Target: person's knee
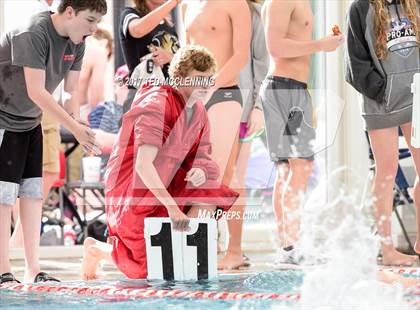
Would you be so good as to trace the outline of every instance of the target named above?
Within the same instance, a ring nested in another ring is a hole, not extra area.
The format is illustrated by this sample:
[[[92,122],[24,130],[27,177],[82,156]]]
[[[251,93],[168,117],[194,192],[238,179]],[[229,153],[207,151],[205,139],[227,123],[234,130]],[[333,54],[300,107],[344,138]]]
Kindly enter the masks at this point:
[[[290,172],[292,173],[292,177],[296,178],[297,177],[301,178],[308,179],[312,172],[313,165],[313,161],[301,159],[295,159],[290,161]]]
[[[382,182],[390,182],[394,183],[395,178],[396,178],[398,167],[398,162],[396,163],[388,162],[387,164],[383,164],[375,166],[375,177]]]

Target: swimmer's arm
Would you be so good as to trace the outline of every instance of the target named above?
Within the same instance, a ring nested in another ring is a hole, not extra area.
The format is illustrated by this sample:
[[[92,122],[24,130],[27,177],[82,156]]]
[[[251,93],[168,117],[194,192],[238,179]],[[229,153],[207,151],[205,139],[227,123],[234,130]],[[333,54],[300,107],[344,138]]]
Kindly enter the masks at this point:
[[[92,65],[90,60],[89,53],[85,53],[84,59],[79,78],[79,84],[78,88],[79,90],[78,103],[79,107],[87,103],[88,101],[88,93],[89,81],[91,74],[92,69]]]
[[[321,49],[319,42],[314,40],[306,41],[298,41],[287,38],[288,30],[291,17],[295,8],[295,3],[292,1],[271,1],[266,4],[265,35],[269,54],[274,58],[292,58],[310,55],[322,50]]]
[[[227,6],[231,18],[233,33],[233,55],[218,72],[215,77],[216,83],[215,88],[219,88],[225,86],[230,82],[238,77],[240,70],[249,62],[249,52],[251,41],[251,13],[246,1],[231,1]]]
[[[78,123],[66,111],[53,97],[45,88],[45,83],[46,75],[45,70],[26,67],[23,67],[25,79],[26,87],[29,98],[45,112],[49,113],[51,116],[72,132],[78,127]],[[78,73],[75,71],[70,71],[68,78],[73,81],[77,79]],[[78,109],[75,113],[77,117],[79,114]],[[72,106],[71,110],[74,108]]]
[[[79,107],[89,102],[94,108],[100,102],[104,101],[104,82],[103,78],[105,74],[107,63],[107,56],[105,52],[101,50],[92,48],[94,49],[87,49],[84,57],[83,62],[82,68],[80,72],[79,83],[78,90],[79,88]]]
[[[93,65],[91,71],[91,75],[88,87],[90,91],[90,103],[92,108],[97,106],[99,103],[104,101],[104,77],[106,72],[107,62],[108,61],[107,56],[105,52],[101,50],[102,51],[96,51],[93,56],[94,56],[94,60]]]
[[[158,153],[158,149],[155,145],[145,144],[139,147],[136,160],[135,169],[137,173],[140,177],[145,185],[154,195],[168,210],[178,205],[166,189],[154,165],[154,161]]]
[[[185,45],[191,44],[191,40],[189,35],[186,29],[185,20],[185,15],[187,7],[187,4],[184,2],[182,2],[181,5],[181,9],[182,25],[182,29],[185,41]]]
[[[150,33],[153,29],[159,25],[162,20],[164,20],[167,15],[176,7],[180,0],[169,0],[157,8],[141,18],[137,18],[130,21],[128,26],[128,30],[131,36],[135,38],[140,38]]]
[[[252,92],[254,107],[262,110],[262,103],[260,98],[259,93],[262,83],[265,78],[267,74],[269,62],[269,58],[267,52],[266,44],[264,36],[264,29],[262,24],[254,25],[255,29],[253,31],[255,32],[255,36],[253,36],[252,48],[253,50],[253,59],[251,60],[253,72],[253,82],[250,88]]]

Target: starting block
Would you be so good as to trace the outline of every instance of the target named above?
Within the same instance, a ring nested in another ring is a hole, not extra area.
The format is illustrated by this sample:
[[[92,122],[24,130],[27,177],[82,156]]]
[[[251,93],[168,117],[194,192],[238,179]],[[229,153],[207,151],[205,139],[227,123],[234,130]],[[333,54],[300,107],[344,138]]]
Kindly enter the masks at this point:
[[[217,227],[216,220],[212,219],[190,219],[190,230],[186,232],[173,231],[170,218],[146,218],[144,234],[146,245],[148,279],[161,280],[175,280],[180,281],[210,279],[217,277]]]

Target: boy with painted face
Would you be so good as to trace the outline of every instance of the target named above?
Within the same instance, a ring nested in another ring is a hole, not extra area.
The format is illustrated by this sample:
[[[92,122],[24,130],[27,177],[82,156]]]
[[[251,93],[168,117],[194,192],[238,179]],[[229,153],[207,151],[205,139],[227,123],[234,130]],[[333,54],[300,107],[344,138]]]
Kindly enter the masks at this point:
[[[26,265],[24,282],[42,282],[56,280],[39,270],[39,244],[42,203],[42,134],[41,125],[42,111],[48,112],[51,116],[68,128],[83,147],[90,152],[98,152],[93,132],[85,125],[78,122],[79,110],[75,97],[78,79],[84,52],[84,39],[96,31],[98,22],[107,11],[106,0],[62,0],[57,13],[43,12],[35,15],[23,26],[4,34],[0,39],[0,71],[2,75],[0,90],[0,218],[2,222],[0,230],[0,283],[17,281],[11,272],[9,260],[9,244],[11,211],[17,197],[20,197],[20,214],[23,230]],[[64,78],[64,89],[68,94],[64,108],[60,106],[51,94]]]
[[[212,214],[216,207],[228,211],[239,195],[217,181],[219,174],[219,166],[211,159],[210,126],[206,110],[202,102],[207,96],[209,85],[204,85],[206,80],[210,81],[216,66],[215,60],[205,48],[194,46],[187,46],[179,50],[175,55],[169,68],[169,74],[175,86],[145,84],[138,92],[129,111],[124,115],[121,129],[109,161],[105,178],[106,182],[107,219],[110,236],[113,240],[112,249],[90,238],[85,241],[85,255],[82,270],[84,279],[96,279],[96,267],[100,259],[112,260],[120,270],[129,278],[147,278],[146,247],[144,237],[144,219],[148,217],[170,217],[175,230],[184,231],[188,230],[189,220],[201,214]]]

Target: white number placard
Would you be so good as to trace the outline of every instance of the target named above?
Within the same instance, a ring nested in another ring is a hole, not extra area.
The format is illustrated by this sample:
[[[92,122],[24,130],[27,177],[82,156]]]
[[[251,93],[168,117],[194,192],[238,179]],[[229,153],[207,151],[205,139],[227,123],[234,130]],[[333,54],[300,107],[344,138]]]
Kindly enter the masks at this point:
[[[190,219],[190,230],[186,232],[173,231],[171,222],[169,218],[146,218],[144,235],[146,243],[148,279],[178,280],[179,281],[192,280],[211,279],[217,276],[217,226],[215,219]]]

